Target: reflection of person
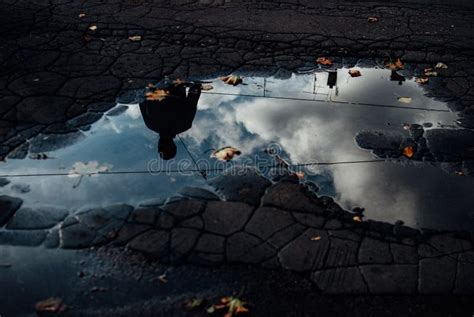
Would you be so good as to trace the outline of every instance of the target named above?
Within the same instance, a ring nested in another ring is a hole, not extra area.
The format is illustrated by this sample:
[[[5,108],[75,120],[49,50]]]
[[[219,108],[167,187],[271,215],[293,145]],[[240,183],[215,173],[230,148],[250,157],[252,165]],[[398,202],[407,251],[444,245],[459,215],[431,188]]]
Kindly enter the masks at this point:
[[[401,85],[406,80],[404,76],[400,75],[396,70],[391,70],[391,74],[390,79],[392,81],[398,81],[398,84]]]
[[[148,128],[160,134],[158,145],[159,156],[165,160],[173,159],[176,155],[176,145],[173,140],[175,136],[191,128],[197,109],[197,105],[201,92],[201,84],[192,84],[189,89],[187,96],[185,84],[180,83],[163,88],[167,92],[165,97],[158,100],[146,100],[140,104],[140,109],[145,123]]]

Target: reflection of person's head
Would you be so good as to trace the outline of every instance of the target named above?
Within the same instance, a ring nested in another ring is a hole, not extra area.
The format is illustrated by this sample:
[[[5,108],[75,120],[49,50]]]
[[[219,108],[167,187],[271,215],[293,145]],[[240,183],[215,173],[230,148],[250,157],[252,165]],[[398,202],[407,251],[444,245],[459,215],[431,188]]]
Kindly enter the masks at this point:
[[[177,152],[177,148],[176,145],[173,140],[173,137],[165,136],[160,136],[160,138],[158,144],[158,150],[160,157],[164,160],[169,160],[175,157]]]

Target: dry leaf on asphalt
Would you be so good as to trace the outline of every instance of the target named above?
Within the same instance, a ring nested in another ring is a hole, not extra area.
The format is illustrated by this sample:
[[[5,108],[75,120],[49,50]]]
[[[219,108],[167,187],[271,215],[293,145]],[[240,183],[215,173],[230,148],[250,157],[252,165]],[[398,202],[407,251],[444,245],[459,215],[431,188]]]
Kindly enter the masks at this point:
[[[427,84],[429,80],[429,77],[425,76],[420,76],[422,77],[417,77],[415,80],[416,83],[421,84]]]
[[[80,18],[84,18],[86,15],[86,13],[81,13],[77,16]]]
[[[447,69],[448,67],[445,63],[439,62],[435,65],[436,70],[437,69]]]
[[[90,25],[88,29],[92,31],[96,31],[97,30],[97,26],[95,25],[91,25],[91,27]]]
[[[128,39],[133,42],[138,42],[142,40],[142,36],[138,35],[133,35],[135,36],[129,36]]]
[[[305,173],[301,171],[297,172],[295,172],[296,177],[299,179],[304,179],[305,175]]]
[[[396,58],[392,60],[391,59],[387,59],[384,61],[384,65],[388,68],[392,70],[400,70],[404,69],[404,65],[400,58]]]
[[[161,101],[165,99],[169,94],[169,91],[164,90],[160,89],[157,89],[152,92],[150,92],[146,93],[146,100],[153,101]]]
[[[214,87],[210,84],[202,84],[201,86],[201,90],[205,91],[209,91],[214,89]]]
[[[240,314],[249,312],[248,308],[245,307],[246,303],[238,298],[236,297],[223,297],[219,304],[215,304],[208,308],[207,311],[210,315],[216,312],[228,310],[223,317],[231,317],[236,316]]]
[[[358,77],[362,76],[361,72],[359,70],[351,69],[347,72],[349,73],[351,77]]]
[[[333,64],[332,60],[328,58],[324,57],[320,57],[318,58],[317,58],[316,62],[319,64],[323,65],[327,65],[328,66]]]
[[[378,18],[376,17],[370,17],[366,20],[370,23],[374,23],[378,22]]]
[[[191,311],[200,308],[204,303],[204,299],[202,298],[192,298],[184,303],[184,307],[187,311]]]
[[[406,146],[403,150],[403,155],[408,158],[412,158],[414,154],[414,150],[412,146]]]
[[[235,155],[240,155],[241,151],[234,147],[230,146],[227,146],[216,150],[212,152],[211,157],[211,158],[215,158],[221,161],[229,161],[233,159]]]
[[[412,102],[412,98],[411,97],[401,96],[396,98],[398,99],[398,102],[406,104],[410,104]]]
[[[424,70],[424,74],[425,76],[434,77],[438,76],[438,73],[431,68],[427,68]]]
[[[41,313],[47,312],[58,313],[64,312],[67,308],[68,307],[64,304],[62,299],[60,298],[51,297],[51,298],[37,302],[35,305],[36,312]]]
[[[227,76],[219,77],[219,79],[229,85],[231,85],[236,86],[243,83],[242,77],[241,77],[237,75],[229,75]]]
[[[362,218],[359,216],[353,216],[353,221],[358,222],[362,222]]]
[[[311,241],[317,241],[321,240],[321,237],[319,236],[315,236],[311,238]]]

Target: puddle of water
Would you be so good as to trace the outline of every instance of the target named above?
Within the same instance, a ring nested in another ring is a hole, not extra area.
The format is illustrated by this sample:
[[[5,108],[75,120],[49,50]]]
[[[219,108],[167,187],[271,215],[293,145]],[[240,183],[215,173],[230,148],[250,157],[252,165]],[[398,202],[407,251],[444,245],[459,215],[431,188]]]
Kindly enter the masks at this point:
[[[265,165],[273,163],[264,151],[270,144],[277,144],[281,156],[293,164],[305,164],[309,162],[341,162],[375,160],[371,153],[356,146],[354,137],[357,132],[368,129],[403,132],[402,123],[431,123],[435,125],[452,125],[457,118],[443,103],[426,97],[423,90],[411,79],[400,84],[390,80],[390,70],[363,69],[361,78],[350,78],[346,69],[339,70],[337,90],[325,86],[328,76],[325,72],[295,75],[288,79],[250,77],[243,79],[248,85],[230,86],[213,79],[214,90],[202,93],[192,128],[180,135],[186,147],[176,137],[177,155],[173,161],[158,161],[157,148],[158,135],[145,127],[138,105],[130,104],[127,111],[118,116],[103,118],[88,131],[85,138],[74,145],[48,153],[54,159],[41,161],[33,160],[10,160],[0,167],[0,174],[33,173],[67,173],[76,162],[96,161],[101,165],[107,164],[111,171],[143,171],[138,174],[124,174],[84,177],[78,186],[78,178],[64,176],[12,178],[12,183],[29,183],[31,191],[20,195],[9,186],[2,188],[3,193],[23,197],[26,205],[52,204],[75,208],[92,205],[126,202],[134,204],[145,199],[171,196],[184,186],[206,186],[206,181],[199,172],[150,174],[145,172],[150,166],[155,170],[195,169],[193,160],[208,167],[220,169],[236,164]],[[305,167],[306,177],[320,185],[320,194],[332,195],[346,208],[364,206],[368,218],[387,221],[403,220],[408,225],[447,229],[474,229],[474,223],[469,214],[472,210],[470,198],[474,195],[474,179],[470,177],[456,177],[443,172],[440,168],[422,163],[371,162],[365,163]],[[216,160],[209,158],[209,150],[229,145],[239,148],[243,153],[232,162],[216,165]],[[398,103],[396,95],[412,97],[412,103],[408,105]]]

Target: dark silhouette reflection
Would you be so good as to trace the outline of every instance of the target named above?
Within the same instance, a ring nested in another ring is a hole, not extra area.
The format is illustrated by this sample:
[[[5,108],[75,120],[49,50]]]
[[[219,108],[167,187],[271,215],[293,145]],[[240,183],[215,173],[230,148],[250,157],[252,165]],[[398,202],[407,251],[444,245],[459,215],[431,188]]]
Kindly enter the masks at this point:
[[[404,76],[399,74],[396,70],[391,70],[391,74],[390,79],[392,81],[398,81],[398,84],[401,85],[406,80]]]
[[[166,93],[164,96],[157,98],[149,98],[140,104],[140,109],[145,123],[148,128],[158,133],[160,136],[158,143],[158,151],[161,158],[165,160],[169,160],[175,157],[177,149],[174,139],[177,135],[191,128],[197,109],[197,105],[201,92],[201,84],[177,82],[171,83],[167,81],[158,85],[150,91],[155,92],[159,90]],[[188,93],[186,95],[186,87],[189,87]]]

